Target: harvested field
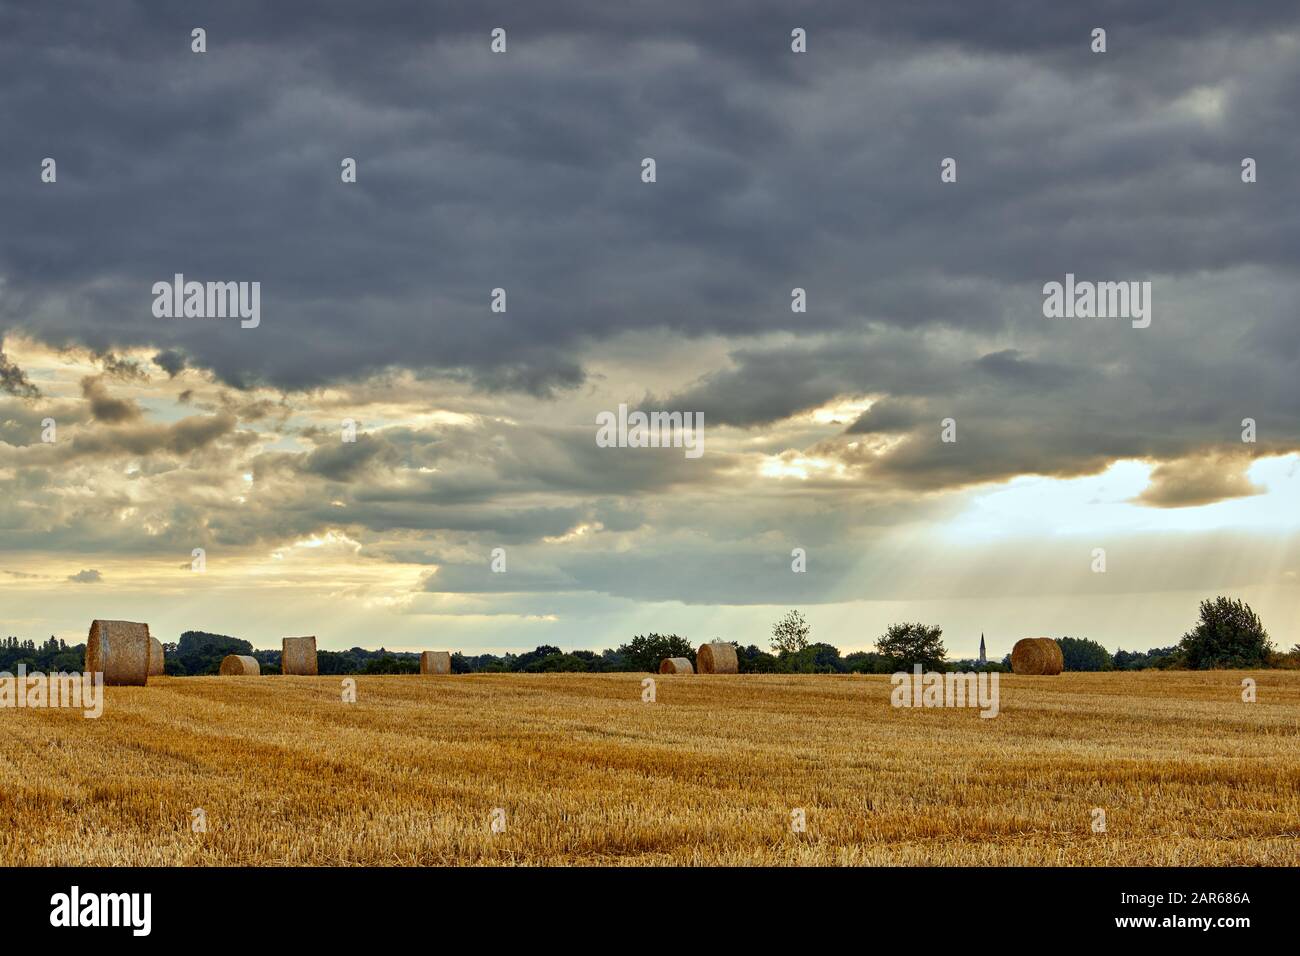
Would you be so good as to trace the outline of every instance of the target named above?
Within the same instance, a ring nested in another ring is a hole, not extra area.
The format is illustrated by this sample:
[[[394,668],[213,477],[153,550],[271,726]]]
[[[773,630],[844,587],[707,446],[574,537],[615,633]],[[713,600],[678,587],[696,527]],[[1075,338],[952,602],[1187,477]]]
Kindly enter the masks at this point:
[[[641,675],[468,675],[439,683],[412,677],[360,676],[355,705],[341,703],[338,677],[153,678],[147,687],[109,687],[103,718],[90,721],[71,711],[0,710],[0,864],[152,865],[399,864],[1155,864],[1300,864],[1300,672],[1257,671],[1258,703],[1240,701],[1241,672],[1156,672],[1001,678],[1001,715],[982,720],[975,709],[894,709],[887,676],[706,676],[658,683],[657,703],[642,703]],[[506,810],[506,832],[492,833],[489,820],[496,807]],[[1092,808],[1106,809],[1106,833],[1091,832]],[[191,810],[203,808],[209,832],[191,832]],[[793,808],[806,810],[807,832],[790,832]]]

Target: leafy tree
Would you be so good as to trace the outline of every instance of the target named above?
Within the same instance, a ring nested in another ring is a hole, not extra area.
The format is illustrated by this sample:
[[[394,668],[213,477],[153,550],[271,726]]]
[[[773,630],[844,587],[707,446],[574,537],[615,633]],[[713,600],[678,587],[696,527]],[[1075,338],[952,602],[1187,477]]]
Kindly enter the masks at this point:
[[[619,651],[611,649],[606,649],[600,653],[601,663],[601,670],[608,672],[628,671],[632,669],[624,657]]]
[[[451,658],[452,673],[492,672],[493,673],[506,672],[512,669],[509,662],[500,657],[491,654],[475,655],[465,655],[455,651]]]
[[[550,645],[540,645],[535,650],[517,656],[513,661],[512,670],[519,671],[528,671],[535,664],[548,656],[562,654],[560,648]]]
[[[738,669],[739,673],[772,673],[777,671],[777,658],[754,645],[744,647],[737,645]]]
[[[627,668],[634,671],[644,671],[657,673],[662,660],[669,657],[686,657],[695,663],[695,653],[687,640],[676,635],[662,635],[652,633],[646,636],[637,635],[628,643],[619,647],[617,652],[622,658]]]
[[[847,666],[842,658],[838,649],[831,645],[824,643],[815,643],[808,646],[800,655],[807,664],[807,673],[840,673],[847,672]]]
[[[1283,653],[1276,653],[1271,656],[1270,662],[1273,666],[1286,669],[1300,669],[1300,643],[1293,646],[1291,650]]]
[[[1240,600],[1219,596],[1213,601],[1202,601],[1200,605],[1200,619],[1196,626],[1182,638],[1179,647],[1187,667],[1194,669],[1263,667],[1267,665],[1273,645],[1260,619],[1247,604]]]
[[[879,674],[889,673],[894,669],[891,665],[889,659],[878,653],[858,651],[845,656],[843,660],[846,668],[849,672],[856,673]]]
[[[1180,647],[1177,645],[1165,648],[1154,648],[1146,652],[1129,652],[1118,649],[1113,658],[1114,669],[1129,671],[1152,668],[1169,669],[1186,666]]]
[[[908,669],[919,663],[925,669],[938,669],[946,656],[946,649],[942,642],[942,628],[918,623],[892,624],[876,643],[877,652],[889,660],[893,669]]]
[[[936,668],[942,672],[955,673],[988,672],[996,672],[1001,673],[1010,671],[1010,667],[999,662],[988,660],[982,665],[976,660],[968,658],[954,661],[945,661]]]
[[[360,658],[349,651],[339,652],[324,650],[318,650],[317,657],[317,670],[319,675],[343,675],[356,673],[366,666],[367,660]],[[278,673],[282,665],[281,652],[274,652],[274,658],[275,666]]]
[[[799,611],[792,610],[773,626],[771,646],[778,656],[798,654],[807,648],[810,626]]]
[[[1062,637],[1057,642],[1061,649],[1064,663],[1062,668],[1067,671],[1108,671],[1113,669],[1114,663],[1112,656],[1101,644],[1093,640],[1068,637]]]
[[[11,674],[16,673],[19,664],[24,665],[29,673],[42,673],[46,674],[79,672],[83,670],[85,645],[81,644],[70,647],[63,641],[53,636],[38,646],[34,640],[21,640],[12,636],[0,642],[0,670]]]
[[[590,669],[589,662],[579,657],[575,654],[555,653],[528,664],[527,671],[532,673],[547,672],[584,672]]]
[[[589,671],[599,671],[604,670],[604,659],[592,650],[576,650],[570,655],[574,658],[582,662],[582,670]]]
[[[1126,671],[1131,670],[1140,669],[1139,666],[1135,666],[1140,659],[1143,663],[1146,659],[1145,655],[1138,652],[1128,652],[1119,647],[1113,657],[1113,665],[1116,670],[1122,670]]]
[[[405,657],[400,658],[391,653],[386,653],[366,660],[359,671],[363,674],[412,674],[420,672],[418,659]]]
[[[1170,647],[1152,649],[1148,654],[1149,666],[1162,670],[1179,669],[1187,669],[1186,659],[1179,644]]]
[[[230,654],[249,655],[253,654],[253,647],[248,641],[228,636],[199,631],[188,631],[181,634],[177,647],[175,658],[181,672],[186,675],[210,675],[218,673],[222,659]]]

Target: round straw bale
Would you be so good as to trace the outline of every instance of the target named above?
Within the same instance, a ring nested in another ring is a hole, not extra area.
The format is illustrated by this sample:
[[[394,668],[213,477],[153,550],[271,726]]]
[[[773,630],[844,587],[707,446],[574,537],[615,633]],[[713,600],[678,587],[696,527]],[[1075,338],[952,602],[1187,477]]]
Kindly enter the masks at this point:
[[[318,672],[318,662],[315,636],[283,638],[281,670],[282,675],[295,675],[316,676]]]
[[[94,620],[90,627],[85,655],[85,668],[88,673],[103,673],[104,685],[115,686],[128,685],[141,686],[146,685],[149,673],[150,645],[151,639],[147,624],[121,621]]]
[[[1051,653],[1053,659],[1049,666],[1047,673],[1053,675],[1060,674],[1064,668],[1063,652],[1058,642],[1053,639],[1045,639],[1048,649]]]
[[[696,664],[698,672],[702,674],[738,674],[738,659],[735,646],[729,643],[715,642],[701,645],[697,651]]]
[[[451,674],[451,653],[444,651],[422,651],[420,659],[420,674],[444,675]]]
[[[260,664],[254,657],[243,655],[228,655],[222,660],[219,673],[223,676],[260,676]]]
[[[1063,668],[1063,655],[1057,642],[1048,638],[1028,638],[1019,640],[1014,646],[1010,657],[1014,674],[1035,675],[1059,675]]]
[[[161,642],[156,638],[151,637],[150,642],[150,652],[148,668],[148,672],[149,676],[161,676],[165,675],[165,653]]]
[[[694,668],[689,659],[684,657],[676,657],[662,659],[659,669],[659,674],[694,674]]]

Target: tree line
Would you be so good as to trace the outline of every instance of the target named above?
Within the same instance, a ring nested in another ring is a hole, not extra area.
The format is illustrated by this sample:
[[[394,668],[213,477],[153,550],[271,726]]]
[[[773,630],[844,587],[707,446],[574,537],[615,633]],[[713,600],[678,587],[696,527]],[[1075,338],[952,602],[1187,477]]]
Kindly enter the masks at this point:
[[[1300,668],[1300,643],[1287,652],[1277,652],[1259,617],[1244,601],[1221,597],[1201,602],[1198,623],[1176,644],[1143,652],[1109,651],[1096,640],[1069,636],[1058,638],[1067,672],[1157,669]],[[735,642],[740,673],[848,673],[887,674],[917,666],[936,671],[1010,671],[1010,655],[981,665],[970,659],[949,660],[941,627],[918,622],[893,624],[876,641],[874,650],[843,654],[831,644],[810,641],[811,627],[801,613],[793,609],[774,624],[768,650]],[[452,673],[657,672],[664,657],[685,657],[695,663],[695,646],[685,636],[651,633],[637,636],[614,649],[565,651],[547,644],[521,654],[452,654]],[[247,640],[201,631],[186,631],[176,643],[164,643],[166,673],[171,676],[216,675],[222,659],[230,653],[257,658],[264,674],[280,673],[280,650],[256,650]],[[85,644],[71,645],[53,637],[42,643],[10,637],[0,641],[0,671],[14,673],[21,662],[29,672],[74,672],[83,669]],[[344,651],[318,650],[318,673],[331,675],[419,673],[419,653],[355,648]]]

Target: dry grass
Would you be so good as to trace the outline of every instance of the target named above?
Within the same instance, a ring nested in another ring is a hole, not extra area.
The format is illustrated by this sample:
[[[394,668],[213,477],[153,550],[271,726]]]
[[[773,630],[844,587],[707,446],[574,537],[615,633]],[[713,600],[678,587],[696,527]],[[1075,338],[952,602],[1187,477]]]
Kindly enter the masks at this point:
[[[146,688],[110,687],[104,716],[95,722],[72,712],[0,710],[0,864],[1075,864],[1297,864],[1300,860],[1300,672],[1258,672],[1259,703],[1240,702],[1240,673],[1071,674],[1042,678],[1003,675],[1000,717],[982,720],[976,711],[892,709],[887,677],[768,676],[661,678],[657,704],[641,702],[641,675],[482,675],[446,678],[358,677],[358,704],[340,703],[340,678],[157,678]],[[1092,807],[1107,809],[1108,833],[1090,832]],[[488,826],[494,807],[506,809],[507,831],[495,835]],[[208,833],[190,832],[193,808],[207,811]],[[790,811],[806,810],[807,833],[790,832]]]

